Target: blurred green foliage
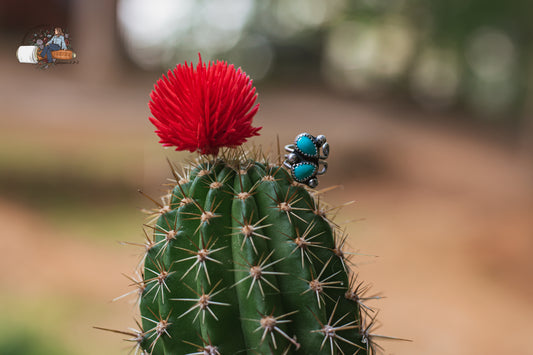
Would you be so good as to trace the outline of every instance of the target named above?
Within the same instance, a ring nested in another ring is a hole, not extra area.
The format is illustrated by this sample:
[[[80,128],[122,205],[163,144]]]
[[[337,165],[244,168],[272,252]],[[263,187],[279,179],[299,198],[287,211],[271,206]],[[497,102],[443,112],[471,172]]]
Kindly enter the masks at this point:
[[[167,8],[156,9],[156,4],[133,0],[121,0],[118,9],[119,26],[122,30],[123,42],[132,60],[145,69],[161,69],[186,60],[196,61],[198,51],[206,58],[222,58],[243,67],[252,77],[301,82],[322,81],[349,95],[390,96],[410,101],[435,110],[462,109],[485,118],[505,119],[513,125],[522,116],[528,96],[533,28],[530,16],[533,11],[533,2],[525,0],[294,0],[240,0],[235,2],[211,0],[179,2]],[[150,16],[150,12],[165,11],[166,27]],[[172,14],[179,20],[179,25],[173,25]],[[155,43],[153,37],[162,37]]]
[[[436,39],[447,40],[463,44],[465,40],[473,31],[482,26],[494,26],[509,32],[519,43],[521,47],[529,47],[530,43],[530,36],[533,32],[533,23],[531,20],[531,14],[533,11],[533,2],[526,0],[511,0],[507,1],[491,0],[432,0],[428,1],[422,0],[410,0],[414,6],[422,8],[427,8],[432,24],[432,32]]]
[[[30,328],[26,325],[20,325],[14,328],[10,327],[2,330],[0,337],[0,354],[5,355],[66,355],[70,353],[61,348],[61,343],[42,334]]]
[[[142,234],[137,224],[143,217],[139,207],[145,205],[145,200],[136,191],[142,179],[141,173],[142,163],[134,160],[140,153],[118,145],[102,147],[93,145],[91,141],[73,146],[56,140],[52,137],[33,137],[33,144],[29,145],[15,136],[5,138],[0,144],[0,195],[41,215],[54,227],[73,236],[91,239],[110,239],[115,241],[128,240],[133,235]],[[97,151],[105,148],[109,149],[104,152]],[[35,146],[39,146],[39,151],[35,152]]]

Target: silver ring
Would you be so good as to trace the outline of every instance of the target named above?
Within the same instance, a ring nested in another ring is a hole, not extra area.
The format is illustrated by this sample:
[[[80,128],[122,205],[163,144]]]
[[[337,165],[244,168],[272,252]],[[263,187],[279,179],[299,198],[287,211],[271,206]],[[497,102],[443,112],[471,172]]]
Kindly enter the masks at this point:
[[[284,147],[287,153],[283,165],[290,171],[291,175],[295,181],[306,184],[311,187],[315,188],[318,184],[317,175],[322,175],[327,171],[328,165],[325,160],[329,155],[329,146],[324,135],[313,136],[308,133],[302,133],[296,136],[293,144],[289,144]]]

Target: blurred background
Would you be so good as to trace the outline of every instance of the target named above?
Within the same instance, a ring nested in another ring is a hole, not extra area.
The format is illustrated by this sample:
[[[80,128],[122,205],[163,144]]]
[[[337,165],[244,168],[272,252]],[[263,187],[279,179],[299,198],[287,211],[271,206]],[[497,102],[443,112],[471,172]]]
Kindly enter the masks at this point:
[[[122,329],[135,326],[133,297],[110,301],[132,290],[125,275],[132,275],[142,250],[120,242],[143,242],[143,208],[151,208],[153,203],[136,193],[139,187],[155,198],[165,192],[163,185],[170,174],[165,158],[178,163],[192,155],[162,149],[147,118],[150,89],[163,72],[184,61],[223,59],[242,67],[256,82],[261,108],[254,122],[265,128],[253,142],[276,152],[276,134],[282,145],[290,143],[298,133],[326,134],[332,148],[328,173],[320,179],[320,188],[341,185],[325,195],[333,206],[356,200],[338,213],[337,221],[345,223],[352,249],[366,255],[353,255],[360,277],[387,298],[375,303],[382,325],[375,333],[411,339],[413,343],[382,341],[386,354],[533,354],[533,119],[532,115],[533,53],[533,2],[525,0],[158,0],[1,0],[0,5],[0,249],[0,354],[127,354],[128,346],[119,335],[95,330],[93,326]],[[15,52],[32,28],[43,25],[67,27],[80,64],[58,64],[46,70],[17,62]]]

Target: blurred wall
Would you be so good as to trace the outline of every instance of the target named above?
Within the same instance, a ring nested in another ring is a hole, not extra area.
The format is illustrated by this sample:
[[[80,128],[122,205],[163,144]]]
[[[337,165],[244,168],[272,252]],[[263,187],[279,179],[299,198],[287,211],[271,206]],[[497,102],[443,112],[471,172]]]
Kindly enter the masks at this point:
[[[10,34],[18,35],[23,34],[37,26],[47,24],[61,24],[68,27],[72,24],[70,16],[71,14],[71,0],[44,0],[40,1],[30,0],[2,0],[0,3],[0,29],[3,35]]]
[[[70,19],[73,24],[73,30],[76,37],[76,50],[81,61],[83,61],[84,70],[80,72],[82,81],[104,82],[116,79],[120,65],[120,59],[119,52],[120,44],[118,41],[116,23],[116,0],[70,0]]]

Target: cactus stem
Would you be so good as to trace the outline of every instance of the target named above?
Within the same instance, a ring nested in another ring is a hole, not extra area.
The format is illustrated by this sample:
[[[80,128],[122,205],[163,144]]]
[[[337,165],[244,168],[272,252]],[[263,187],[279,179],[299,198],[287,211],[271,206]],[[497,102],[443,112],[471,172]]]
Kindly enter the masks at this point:
[[[202,233],[201,236],[202,245],[200,248],[191,238],[187,237],[196,249],[196,251],[183,248],[179,247],[174,247],[187,252],[193,256],[181,259],[177,261],[177,263],[189,260],[195,260],[193,264],[189,268],[183,275],[180,280],[183,280],[194,267],[198,266],[196,273],[195,280],[197,280],[200,270],[203,269],[207,279],[210,286],[211,282],[209,275],[206,263],[206,261],[211,261],[222,265],[222,262],[211,257],[210,255],[219,251],[226,248],[227,246],[215,249],[210,249],[210,246],[217,243],[216,242],[218,239],[212,242],[212,237],[205,243],[204,235]]]
[[[264,297],[265,295],[262,284],[262,280],[263,281],[276,291],[280,292],[278,288],[265,278],[262,276],[267,275],[288,275],[287,273],[271,271],[265,271],[270,267],[276,264],[284,259],[284,258],[276,260],[266,265],[265,264],[270,258],[273,255],[274,251],[273,249],[266,258],[261,257],[257,265],[252,265],[245,260],[246,264],[247,263],[247,269],[238,271],[246,271],[250,274],[240,280],[231,287],[233,287],[248,279],[252,279],[247,296],[248,299],[256,282],[256,280],[262,296]],[[243,264],[237,264],[244,267],[246,267]]]
[[[152,323],[142,317],[144,329],[151,329],[144,335],[142,346],[147,353],[216,355],[221,353],[235,354],[241,352],[287,354],[295,352],[330,354],[367,353],[381,348],[372,342],[381,337],[364,326],[376,312],[373,308],[373,301],[382,297],[367,291],[370,287],[358,282],[350,269],[356,258],[347,249],[350,243],[344,230],[328,219],[353,201],[334,208],[322,202],[325,189],[315,194],[303,184],[291,185],[291,175],[281,168],[264,162],[246,160],[248,156],[232,156],[228,154],[231,159],[199,157],[195,166],[188,169],[187,181],[173,169],[174,178],[180,181],[172,189],[173,195],[167,204],[168,194],[160,201],[151,200],[157,205],[152,212],[158,219],[155,225],[143,225],[143,232],[153,234],[144,245],[145,250],[143,282],[131,279],[141,297],[140,308],[142,316],[152,318]],[[156,312],[165,317],[171,309],[173,316],[164,320],[150,315]],[[230,328],[238,334],[236,338],[227,338]]]
[[[261,339],[261,343],[263,343],[265,339],[267,334],[271,334],[270,335],[274,348],[277,349],[277,346],[275,338],[275,333],[279,334],[290,342],[299,350],[300,344],[294,339],[289,336],[282,330],[278,326],[277,324],[288,323],[292,320],[282,319],[298,312],[298,310],[295,311],[290,312],[277,317],[273,317],[273,312],[269,315],[264,315],[259,312],[257,312],[261,315],[261,319],[259,321],[260,326],[253,331],[255,332],[259,331],[263,328],[263,333]]]
[[[331,355],[335,355],[335,348],[339,350],[342,354],[343,352],[337,340],[341,341],[354,346],[362,350],[366,349],[357,344],[341,336],[336,332],[353,329],[358,329],[360,325],[356,325],[357,321],[356,320],[346,323],[342,325],[337,325],[345,318],[349,315],[348,313],[343,316],[334,323],[332,323],[336,309],[339,303],[337,301],[328,320],[328,324],[323,324],[316,315],[312,312],[315,318],[321,326],[321,329],[311,331],[313,334],[318,332],[323,334],[324,338],[321,344],[321,351],[328,340],[329,342]]]
[[[209,306],[211,305],[226,306],[230,306],[230,304],[226,303],[212,301],[212,298],[221,292],[225,290],[225,288],[221,289],[216,292],[213,291],[218,287],[222,280],[220,280],[213,288],[210,292],[206,294],[202,285],[202,293],[200,294],[189,286],[185,284],[184,285],[196,294],[198,297],[197,299],[193,298],[175,298],[169,300],[178,301],[191,301],[197,303],[191,307],[177,318],[181,318],[187,314],[198,308],[198,312],[193,320],[194,323],[200,314],[202,314],[202,323],[205,323],[205,314],[207,310],[215,320],[219,320],[213,311]]]

